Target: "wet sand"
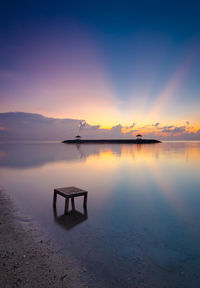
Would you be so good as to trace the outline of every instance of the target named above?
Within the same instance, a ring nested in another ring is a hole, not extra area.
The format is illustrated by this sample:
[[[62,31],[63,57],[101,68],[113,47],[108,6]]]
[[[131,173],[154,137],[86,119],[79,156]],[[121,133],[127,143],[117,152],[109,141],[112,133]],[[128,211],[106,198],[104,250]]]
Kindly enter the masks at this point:
[[[0,191],[0,208],[1,206],[0,220],[0,287],[65,287],[86,287],[87,280],[82,276],[83,272],[76,261],[70,258],[62,255],[61,252],[56,250],[56,246],[50,241],[45,233],[37,223],[35,223],[27,217],[22,215],[13,202],[9,198],[4,191]]]

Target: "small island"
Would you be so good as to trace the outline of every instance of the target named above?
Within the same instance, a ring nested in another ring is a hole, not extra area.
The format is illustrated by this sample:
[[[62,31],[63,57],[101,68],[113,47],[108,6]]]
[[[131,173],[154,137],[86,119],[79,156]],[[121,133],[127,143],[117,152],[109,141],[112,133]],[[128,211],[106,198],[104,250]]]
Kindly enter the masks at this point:
[[[115,144],[148,144],[161,143],[161,141],[154,139],[140,139],[142,140],[134,139],[73,139],[69,140],[65,140],[61,142],[63,143],[70,144],[76,143],[77,144],[83,144],[87,143],[94,144],[108,144],[106,143]]]
[[[136,139],[82,139],[80,135],[78,135],[74,138],[76,139],[65,140],[61,142],[63,143],[70,144],[108,144],[106,143],[115,144],[150,144],[161,143],[161,141],[154,139],[142,139],[142,135],[138,134],[137,136],[136,134]]]

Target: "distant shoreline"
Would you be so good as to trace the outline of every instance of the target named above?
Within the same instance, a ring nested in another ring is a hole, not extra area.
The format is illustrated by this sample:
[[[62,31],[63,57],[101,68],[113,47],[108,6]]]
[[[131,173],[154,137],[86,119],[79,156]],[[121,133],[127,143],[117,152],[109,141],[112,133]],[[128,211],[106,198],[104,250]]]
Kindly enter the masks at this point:
[[[62,141],[62,143],[69,144],[88,144],[105,144],[109,143],[114,144],[150,144],[161,143],[161,141],[154,139],[72,139],[70,140],[66,140]]]

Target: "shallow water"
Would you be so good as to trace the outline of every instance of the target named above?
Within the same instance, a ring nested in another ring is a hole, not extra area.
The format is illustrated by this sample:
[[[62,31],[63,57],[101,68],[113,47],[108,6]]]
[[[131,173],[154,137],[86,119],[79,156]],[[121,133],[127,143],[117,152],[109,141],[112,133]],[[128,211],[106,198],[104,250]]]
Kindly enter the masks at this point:
[[[81,145],[63,144],[56,142],[30,142],[28,143],[0,143],[0,187],[8,192],[24,213],[30,216],[44,227],[49,235],[57,242],[58,249],[62,249],[64,256],[69,250],[71,256],[77,260],[89,276],[89,287],[151,287],[195,287],[200,287],[200,168],[200,142],[167,142],[156,144],[134,145],[124,144],[100,145],[85,144]],[[89,191],[87,211],[83,211],[81,196],[75,200],[77,211],[73,211],[67,216],[63,215],[64,209],[64,199],[58,197],[56,213],[52,208],[53,192],[54,187],[76,186]]]

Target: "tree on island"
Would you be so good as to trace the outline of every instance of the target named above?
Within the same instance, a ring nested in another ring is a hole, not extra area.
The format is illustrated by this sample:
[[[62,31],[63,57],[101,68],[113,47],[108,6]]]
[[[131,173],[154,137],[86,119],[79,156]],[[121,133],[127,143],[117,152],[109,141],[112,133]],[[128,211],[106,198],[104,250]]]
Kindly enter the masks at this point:
[[[141,140],[143,136],[144,135],[138,134],[136,136],[137,140]]]

